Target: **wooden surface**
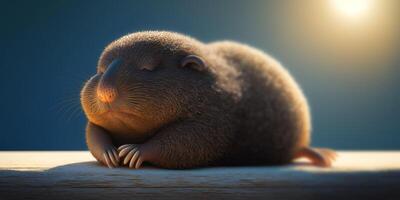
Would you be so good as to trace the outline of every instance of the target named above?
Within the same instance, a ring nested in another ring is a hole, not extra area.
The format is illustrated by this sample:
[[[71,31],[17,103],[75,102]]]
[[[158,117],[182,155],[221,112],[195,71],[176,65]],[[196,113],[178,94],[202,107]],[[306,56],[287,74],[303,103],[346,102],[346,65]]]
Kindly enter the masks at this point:
[[[300,160],[290,166],[270,167],[224,167],[187,170],[170,170],[151,168],[136,170],[124,168],[109,169],[97,164],[88,152],[75,152],[0,152],[0,200],[7,199],[145,199],[277,199],[400,199],[400,152],[339,152],[339,157],[332,168],[319,168],[308,165],[306,161]]]

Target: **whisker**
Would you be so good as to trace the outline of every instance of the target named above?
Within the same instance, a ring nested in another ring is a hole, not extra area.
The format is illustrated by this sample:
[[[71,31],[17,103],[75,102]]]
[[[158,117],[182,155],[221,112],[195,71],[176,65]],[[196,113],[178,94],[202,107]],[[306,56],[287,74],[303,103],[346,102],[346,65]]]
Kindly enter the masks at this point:
[[[69,118],[66,120],[69,122],[73,120],[71,119],[75,119],[79,116],[81,109],[80,107],[75,107],[70,113]]]

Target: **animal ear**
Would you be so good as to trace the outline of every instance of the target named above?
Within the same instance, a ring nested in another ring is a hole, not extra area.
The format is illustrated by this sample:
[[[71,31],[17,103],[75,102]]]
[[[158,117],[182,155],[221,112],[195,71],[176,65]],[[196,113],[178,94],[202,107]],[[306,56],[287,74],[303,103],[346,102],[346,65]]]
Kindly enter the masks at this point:
[[[200,57],[195,55],[189,55],[185,57],[184,57],[181,62],[181,67],[189,67],[199,71],[203,71],[205,68],[205,64],[204,60]]]

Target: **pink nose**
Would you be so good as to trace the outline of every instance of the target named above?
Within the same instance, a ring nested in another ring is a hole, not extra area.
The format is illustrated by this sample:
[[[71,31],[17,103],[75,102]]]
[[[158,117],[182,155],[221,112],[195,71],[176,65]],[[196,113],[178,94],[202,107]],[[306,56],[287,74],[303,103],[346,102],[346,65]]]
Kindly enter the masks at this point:
[[[118,95],[117,90],[111,87],[108,87],[103,85],[99,85],[97,89],[97,95],[99,100],[105,103],[110,103],[114,101],[117,97]]]

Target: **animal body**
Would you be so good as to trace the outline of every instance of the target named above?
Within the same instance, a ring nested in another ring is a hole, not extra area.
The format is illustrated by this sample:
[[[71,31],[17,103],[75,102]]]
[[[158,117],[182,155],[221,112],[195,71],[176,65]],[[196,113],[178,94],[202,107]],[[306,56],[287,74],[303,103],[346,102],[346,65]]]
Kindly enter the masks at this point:
[[[206,44],[187,36],[177,33],[161,31],[150,31],[130,34],[118,39],[107,46],[100,57],[97,67],[97,73],[87,81],[81,92],[81,103],[88,120],[86,135],[87,144],[90,151],[99,162],[110,167],[125,166],[138,169],[144,162],[164,168],[190,168],[206,166],[259,165],[277,165],[289,163],[296,158],[303,157],[310,159],[314,165],[330,166],[335,156],[334,152],[328,149],[318,149],[309,147],[311,126],[309,110],[306,99],[298,85],[289,73],[275,60],[259,50],[239,43],[228,41],[219,41]]]

